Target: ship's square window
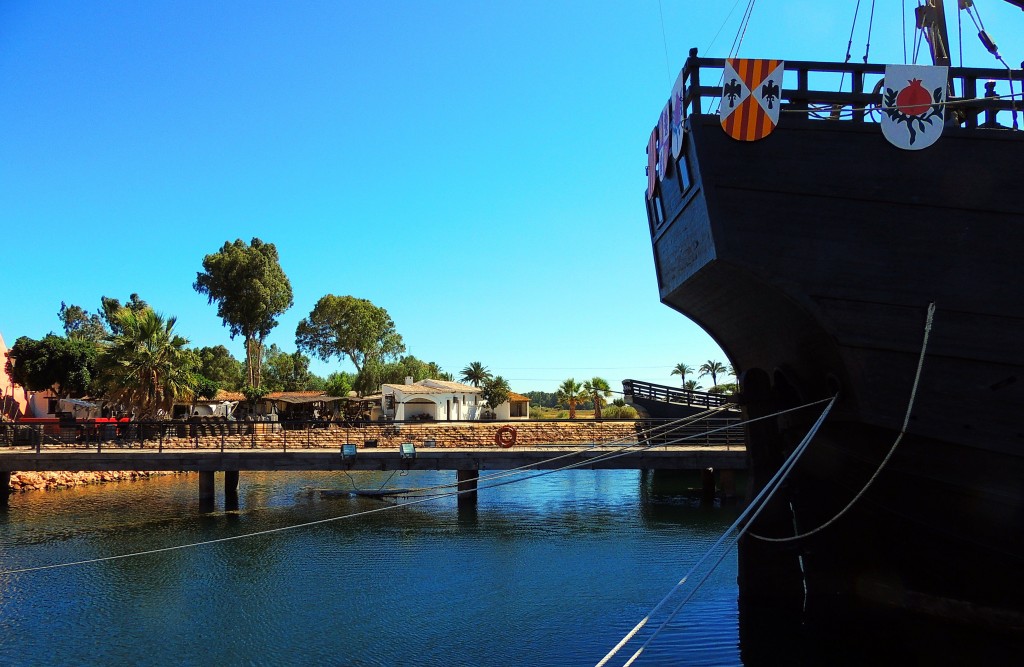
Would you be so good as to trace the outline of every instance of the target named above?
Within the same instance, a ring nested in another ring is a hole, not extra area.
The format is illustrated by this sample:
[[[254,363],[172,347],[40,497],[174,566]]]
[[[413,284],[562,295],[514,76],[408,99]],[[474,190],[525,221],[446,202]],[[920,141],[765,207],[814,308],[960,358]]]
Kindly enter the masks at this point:
[[[660,188],[657,188],[651,201],[650,206],[652,213],[652,220],[654,223],[655,228],[659,228],[665,223],[665,213]]]
[[[685,144],[676,165],[676,172],[679,185],[679,189],[681,193],[686,192],[692,185],[692,178]]]

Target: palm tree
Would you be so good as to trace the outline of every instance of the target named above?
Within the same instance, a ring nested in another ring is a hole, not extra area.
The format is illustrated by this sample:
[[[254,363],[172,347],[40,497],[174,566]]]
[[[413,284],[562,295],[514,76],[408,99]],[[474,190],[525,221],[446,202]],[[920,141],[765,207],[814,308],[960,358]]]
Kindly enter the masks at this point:
[[[709,360],[699,367],[699,377],[710,375],[712,379],[713,385],[717,386],[717,375],[720,373],[727,373],[727,367],[722,362],[711,360]]]
[[[595,377],[590,380],[585,382],[583,386],[585,392],[591,396],[594,404],[595,414],[595,419],[601,419],[602,415],[601,411],[602,405],[606,403],[606,399],[611,396],[611,390],[609,384],[605,379],[599,377]]]
[[[688,406],[691,402],[693,392],[702,390],[703,388],[698,382],[697,380],[691,380],[693,379],[687,381],[683,384],[683,388],[686,392],[687,396],[687,400]]]
[[[176,317],[165,318],[148,307],[138,312],[124,307],[113,314],[112,328],[119,333],[109,335],[105,340],[104,349],[99,359],[99,385],[105,396],[134,410],[138,417],[155,417],[162,411],[169,413],[176,399],[190,400],[193,393],[193,371],[198,365],[198,358],[187,346],[189,341],[174,332]]]
[[[491,378],[492,374],[480,362],[474,361],[461,371],[461,379],[477,388],[485,381]]]
[[[685,389],[686,375],[692,373],[694,369],[686,364],[681,362],[680,362],[671,371],[670,375],[680,375],[680,381]]]
[[[568,378],[559,386],[556,393],[559,404],[568,406],[570,419],[576,419],[576,405],[586,400],[587,396],[583,391],[583,385],[577,382],[572,378]]]

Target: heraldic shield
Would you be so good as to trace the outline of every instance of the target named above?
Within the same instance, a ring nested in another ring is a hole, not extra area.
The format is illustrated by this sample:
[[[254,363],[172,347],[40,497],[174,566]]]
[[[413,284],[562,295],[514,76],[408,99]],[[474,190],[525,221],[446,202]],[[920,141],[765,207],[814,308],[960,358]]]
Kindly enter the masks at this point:
[[[881,129],[886,139],[895,146],[908,150],[919,150],[934,144],[940,137],[944,125],[948,70],[945,66],[887,65],[884,78]]]
[[[740,141],[755,141],[763,138],[772,132],[778,122],[784,64],[783,60],[727,59],[724,68],[723,91],[719,113],[722,127],[729,136]]]

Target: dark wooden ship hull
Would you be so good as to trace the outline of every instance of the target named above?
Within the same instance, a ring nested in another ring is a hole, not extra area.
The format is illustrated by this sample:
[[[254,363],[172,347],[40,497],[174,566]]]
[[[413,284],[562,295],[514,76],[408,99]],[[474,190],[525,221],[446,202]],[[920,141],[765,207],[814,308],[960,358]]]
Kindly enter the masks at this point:
[[[682,160],[671,169],[647,204],[661,301],[699,323],[722,347],[740,374],[741,396],[749,417],[839,394],[835,408],[768,513],[751,532],[778,537],[811,531],[837,515],[866,485],[894,443],[904,421],[922,347],[928,304],[935,303],[934,321],[907,432],[888,464],[848,513],[813,537],[777,545],[745,537],[741,545],[741,576],[762,580],[748,582],[747,597],[787,594],[866,600],[957,618],[1024,628],[1024,301],[1024,191],[1021,186],[1024,133],[949,127],[934,147],[906,152],[889,145],[876,124],[785,118],[769,137],[757,142],[735,142],[722,131],[717,115],[689,115]],[[747,430],[755,484],[771,476],[821,411],[819,406]]]

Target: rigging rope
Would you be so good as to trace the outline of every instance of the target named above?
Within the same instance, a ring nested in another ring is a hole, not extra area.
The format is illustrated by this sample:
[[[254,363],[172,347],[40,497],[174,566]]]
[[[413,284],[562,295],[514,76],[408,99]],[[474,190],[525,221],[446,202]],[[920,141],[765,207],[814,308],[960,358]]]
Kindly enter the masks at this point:
[[[677,583],[633,629],[629,631],[617,645],[594,666],[603,667],[633,638],[688,580],[699,567],[742,525],[715,564],[716,568],[731,547],[759,515],[805,450],[837,400],[833,397],[816,402],[816,405],[828,400],[828,404],[804,438],[774,475],[733,523]],[[715,568],[713,567],[679,605],[673,611],[669,617],[625,664],[631,664],[687,602]]]
[[[861,0],[857,0],[849,37],[847,51],[844,60],[844,64],[849,63],[852,53],[852,42],[857,21],[858,20],[860,4]],[[839,86],[839,90],[841,91],[845,81],[846,71],[842,72]]]
[[[866,49],[863,58],[863,62],[867,65],[870,48],[870,43],[873,26],[873,18],[875,7],[875,0],[872,0],[871,8],[869,16],[869,24],[866,42]]]
[[[739,49],[743,44],[743,38],[746,37],[746,30],[751,26],[751,17],[754,13],[754,3],[758,0],[751,0],[750,4],[746,5],[746,14],[743,18],[743,23],[740,24],[742,31],[739,35],[739,40],[736,44],[736,51],[733,55],[733,57],[739,57]]]
[[[670,62],[667,45],[667,39],[663,11],[662,0],[659,0],[659,12],[663,42],[666,66],[666,73],[671,85],[673,84],[672,78]]]
[[[862,488],[844,508],[826,522],[814,529],[803,533],[787,537],[777,538],[767,537],[751,533],[751,537],[763,541],[780,543],[797,541],[823,531],[837,521],[854,506],[874,483],[889,462],[905,434],[916,398],[928,343],[934,319],[935,303],[931,302],[928,307],[923,339],[909,400],[903,423],[895,441],[878,467]]]
[[[431,495],[406,502],[394,504],[350,514],[232,536],[130,553],[71,562],[6,570],[0,571],[0,576],[54,569],[130,558],[221,543],[319,525],[352,518],[356,518],[379,512],[392,510],[435,500],[473,492],[472,490],[458,490],[453,492]],[[531,479],[553,473],[576,468],[628,455],[631,451],[618,451],[605,456],[593,457],[577,463],[541,472],[531,476],[499,482],[482,488],[484,490]],[[709,434],[779,416],[821,403],[829,399],[824,399],[768,415],[708,431]],[[644,451],[665,445],[655,444],[642,447],[637,451]],[[692,437],[703,437],[703,433]]]
[[[907,64],[907,44],[906,37],[907,33],[906,20],[906,0],[902,0],[903,31],[903,50],[904,64]]]
[[[979,38],[985,48],[1007,69],[1011,94],[1011,108],[1013,129],[1018,130],[1018,122],[1016,100],[1013,96],[1014,91],[1012,69],[999,53],[995,43],[988,34],[984,27],[979,8],[975,7],[975,12],[971,11],[972,5],[968,4],[965,9],[979,31]],[[1022,83],[1022,92],[1024,92],[1024,83]],[[975,20],[975,13],[977,13],[977,17]]]
[[[484,482],[512,475],[563,459],[579,456],[598,447],[605,447],[620,443],[631,443],[598,457],[588,459],[588,461],[603,460],[604,455],[640,448],[636,451],[645,451],[653,447],[665,446],[665,443],[649,445],[632,444],[632,438],[624,436],[603,443],[592,443],[589,447],[511,469],[454,482],[426,487],[412,488],[409,492],[418,492],[457,487],[462,483],[475,481]],[[663,437],[674,434],[680,430],[697,422],[729,409],[735,405],[727,403],[714,408],[710,408],[695,414],[641,431],[636,436],[637,440],[649,439],[654,436]],[[721,428],[677,439],[674,444],[706,436],[724,429],[736,427],[733,425],[728,425]]]
[[[710,52],[711,48],[717,40],[725,26],[728,22],[739,3],[741,0],[735,0],[729,12],[717,31],[711,41],[704,50],[704,54]]]

